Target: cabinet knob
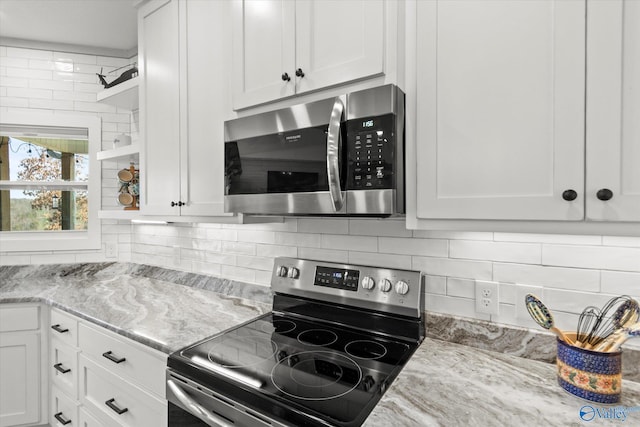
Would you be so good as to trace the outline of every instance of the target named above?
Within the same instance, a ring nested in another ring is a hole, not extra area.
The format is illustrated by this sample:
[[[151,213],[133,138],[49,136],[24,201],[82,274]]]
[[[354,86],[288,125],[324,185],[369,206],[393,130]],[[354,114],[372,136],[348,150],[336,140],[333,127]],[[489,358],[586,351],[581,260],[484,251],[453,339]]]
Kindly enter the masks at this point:
[[[298,68],[295,73],[296,76],[301,78],[305,76],[305,75],[301,68]]]
[[[572,201],[576,199],[577,197],[577,192],[571,189],[567,189],[569,190],[565,190],[562,194],[562,198],[566,201]]]
[[[179,207],[186,205],[186,203],[179,201],[178,204]]]
[[[170,205],[171,205],[171,207],[177,206],[176,205],[176,203],[172,201]]]
[[[613,192],[609,189],[605,188],[598,191],[597,190],[596,196],[599,200],[603,201],[607,201],[611,199],[613,196]]]
[[[288,81],[286,82],[290,81],[290,76],[289,78],[288,72],[287,74],[286,72],[282,74],[281,77],[283,81]]]

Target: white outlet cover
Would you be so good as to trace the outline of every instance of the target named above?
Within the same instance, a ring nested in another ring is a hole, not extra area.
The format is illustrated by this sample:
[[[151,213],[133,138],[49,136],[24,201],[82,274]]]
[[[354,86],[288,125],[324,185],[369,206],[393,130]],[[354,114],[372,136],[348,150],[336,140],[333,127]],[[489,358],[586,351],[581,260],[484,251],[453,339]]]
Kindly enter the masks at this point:
[[[499,315],[499,282],[475,280],[475,312],[482,313],[493,315]]]

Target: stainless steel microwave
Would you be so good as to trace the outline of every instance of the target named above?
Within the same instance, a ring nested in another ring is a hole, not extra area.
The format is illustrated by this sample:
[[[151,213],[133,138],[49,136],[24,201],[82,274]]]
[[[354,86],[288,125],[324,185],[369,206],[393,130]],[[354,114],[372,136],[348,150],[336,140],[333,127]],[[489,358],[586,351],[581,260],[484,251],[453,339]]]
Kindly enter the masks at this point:
[[[232,120],[225,122],[225,212],[268,215],[373,216],[382,217],[405,213],[404,181],[405,95],[396,85],[385,85],[332,98]]]

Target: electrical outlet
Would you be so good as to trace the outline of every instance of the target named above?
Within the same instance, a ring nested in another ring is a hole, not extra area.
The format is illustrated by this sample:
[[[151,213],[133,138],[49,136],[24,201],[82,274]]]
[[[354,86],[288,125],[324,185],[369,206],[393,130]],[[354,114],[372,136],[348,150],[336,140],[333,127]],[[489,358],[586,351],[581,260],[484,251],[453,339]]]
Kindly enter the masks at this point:
[[[476,312],[494,315],[499,315],[499,283],[497,282],[475,280],[475,308]]]
[[[117,243],[115,242],[106,242],[105,245],[105,257],[108,258],[116,258],[117,256]]]

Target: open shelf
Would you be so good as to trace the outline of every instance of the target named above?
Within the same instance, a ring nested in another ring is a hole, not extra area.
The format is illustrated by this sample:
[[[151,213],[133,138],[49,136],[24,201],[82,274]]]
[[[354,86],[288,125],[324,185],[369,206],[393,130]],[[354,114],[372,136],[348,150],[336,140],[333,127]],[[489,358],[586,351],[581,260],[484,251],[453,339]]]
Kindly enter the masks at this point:
[[[108,150],[101,151],[97,153],[97,161],[105,160],[136,155],[140,152],[140,145],[136,143]]]
[[[99,102],[130,110],[137,110],[139,101],[138,86],[140,77],[135,77],[131,79],[97,93],[97,102]]]

